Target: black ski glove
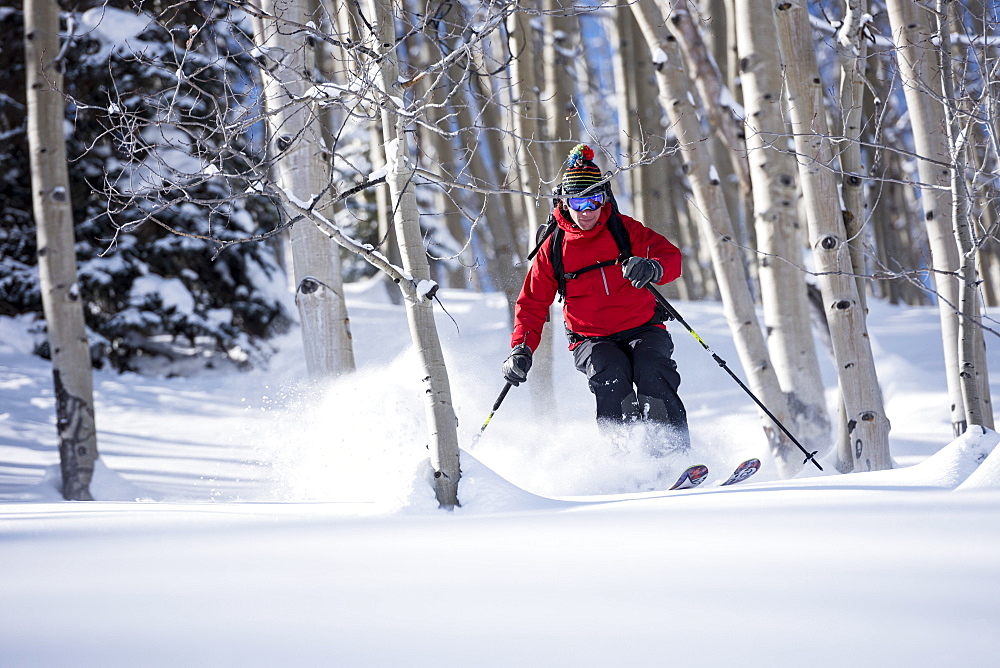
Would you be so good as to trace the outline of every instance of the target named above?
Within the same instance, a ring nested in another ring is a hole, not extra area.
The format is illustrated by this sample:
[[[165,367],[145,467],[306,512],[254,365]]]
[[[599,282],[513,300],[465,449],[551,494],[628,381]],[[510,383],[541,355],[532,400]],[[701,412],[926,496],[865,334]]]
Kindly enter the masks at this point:
[[[503,364],[503,373],[504,377],[511,385],[516,386],[525,381],[528,372],[532,364],[532,350],[525,344],[520,344],[513,348],[510,354]]]
[[[633,256],[626,261],[623,266],[623,275],[625,279],[630,281],[635,288],[642,288],[651,283],[658,283],[663,276],[663,268],[658,261],[648,258]]]

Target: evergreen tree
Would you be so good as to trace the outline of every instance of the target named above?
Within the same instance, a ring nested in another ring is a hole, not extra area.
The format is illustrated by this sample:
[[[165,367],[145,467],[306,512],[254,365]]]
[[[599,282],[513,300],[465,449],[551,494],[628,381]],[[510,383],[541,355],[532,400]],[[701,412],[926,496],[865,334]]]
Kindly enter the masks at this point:
[[[111,2],[64,16],[64,28],[74,34],[64,56],[68,153],[78,248],[80,285],[95,365],[109,364],[119,370],[149,370],[151,361],[160,366],[193,359],[210,366],[224,359],[242,366],[264,358],[267,348],[263,340],[287,328],[290,318],[281,295],[285,287],[274,243],[219,244],[271,231],[280,225],[279,211],[264,195],[246,195],[249,185],[267,165],[254,139],[256,65],[249,54],[249,40],[225,3],[188,3],[172,14],[155,17],[114,8]],[[30,209],[23,98],[23,56],[5,47],[0,53],[0,90],[12,92],[0,98],[0,162],[6,166],[0,176],[3,230],[0,234],[0,311],[5,315],[41,312]],[[4,44],[20,44],[24,17],[11,0],[1,0],[0,29]]]

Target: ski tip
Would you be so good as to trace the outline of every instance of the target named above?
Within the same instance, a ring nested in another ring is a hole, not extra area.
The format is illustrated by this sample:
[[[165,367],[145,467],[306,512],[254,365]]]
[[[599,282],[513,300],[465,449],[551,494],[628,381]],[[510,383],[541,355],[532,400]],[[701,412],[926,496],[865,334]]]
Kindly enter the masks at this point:
[[[743,481],[751,477],[759,470],[761,463],[759,459],[755,458],[751,458],[743,462],[738,466],[727,480],[723,482],[720,486],[725,486],[735,484]]]
[[[707,466],[703,465],[695,465],[686,469],[669,489],[673,490],[693,488],[701,484],[707,477],[709,470]]]

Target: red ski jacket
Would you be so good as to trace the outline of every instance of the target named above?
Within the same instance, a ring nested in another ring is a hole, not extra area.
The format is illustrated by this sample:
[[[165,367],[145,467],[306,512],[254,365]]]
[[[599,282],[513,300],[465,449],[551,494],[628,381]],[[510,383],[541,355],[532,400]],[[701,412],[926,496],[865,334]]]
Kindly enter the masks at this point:
[[[624,278],[619,264],[584,272],[577,277],[566,281],[566,297],[563,308],[566,325],[574,333],[583,337],[606,336],[646,324],[653,318],[656,305],[654,296],[646,288],[636,289]],[[558,284],[551,259],[550,243],[545,241],[535,258],[516,302],[511,347],[524,343],[534,351],[538,346],[549,309],[557,294]],[[563,264],[565,272],[573,272],[592,265],[617,258],[620,251],[606,224],[613,208],[607,203],[602,210],[598,225],[590,231],[580,230],[557,207],[553,214],[565,234],[563,245]],[[682,263],[680,250],[661,235],[628,216],[619,214],[629,234],[633,255],[655,259],[662,265],[664,272],[660,285],[680,277]],[[570,350],[578,344],[570,343]]]

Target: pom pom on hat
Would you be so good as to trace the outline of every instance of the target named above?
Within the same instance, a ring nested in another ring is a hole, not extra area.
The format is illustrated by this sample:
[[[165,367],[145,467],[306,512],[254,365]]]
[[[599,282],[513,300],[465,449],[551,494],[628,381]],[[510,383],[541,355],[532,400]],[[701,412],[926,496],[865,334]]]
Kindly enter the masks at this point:
[[[577,144],[570,152],[566,163],[568,167],[575,167],[584,161],[592,161],[594,157],[594,152],[592,148],[585,144]]]
[[[585,192],[590,193],[602,192],[607,186],[593,187],[602,181],[603,174],[593,161],[594,155],[593,149],[585,144],[578,144],[570,152],[566,162],[566,166],[561,183],[561,194],[566,195],[572,195]]]

